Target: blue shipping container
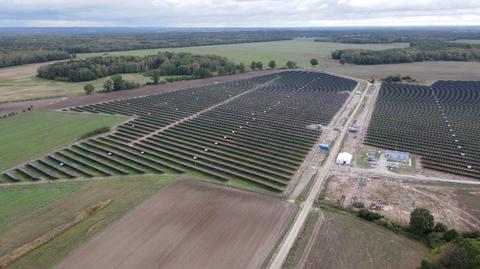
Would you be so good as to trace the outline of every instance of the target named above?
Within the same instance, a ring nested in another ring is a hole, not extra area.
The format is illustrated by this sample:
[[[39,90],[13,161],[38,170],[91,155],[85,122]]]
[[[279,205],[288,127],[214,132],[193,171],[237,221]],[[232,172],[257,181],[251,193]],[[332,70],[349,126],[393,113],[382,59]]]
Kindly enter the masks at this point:
[[[330,148],[330,146],[326,144],[320,144],[320,149],[322,150],[326,150],[327,152]]]

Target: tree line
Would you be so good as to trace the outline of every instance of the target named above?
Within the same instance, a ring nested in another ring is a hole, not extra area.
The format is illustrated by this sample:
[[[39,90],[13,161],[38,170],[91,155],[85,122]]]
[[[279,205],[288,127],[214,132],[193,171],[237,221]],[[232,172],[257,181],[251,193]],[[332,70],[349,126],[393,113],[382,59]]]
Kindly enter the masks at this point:
[[[0,29],[0,51],[7,51],[18,56],[11,60],[11,56],[0,56],[6,64],[0,66],[9,66],[75,57],[76,53],[104,52],[115,51],[198,46],[288,40],[299,37],[317,38],[317,41],[364,44],[365,43],[373,43],[411,42],[423,38],[433,38],[441,40],[474,39],[480,39],[480,29],[471,27],[445,27],[441,28],[413,28],[405,29],[401,28],[347,29],[276,29],[224,30],[207,31],[209,30],[195,31],[191,30],[161,31],[156,29],[144,30],[100,28],[79,29],[75,28],[50,29],[24,28],[17,30]],[[49,56],[44,56],[47,51]],[[25,57],[21,57],[23,53]]]
[[[479,28],[471,27],[424,27],[420,28],[390,27],[381,27],[383,28],[357,29],[343,29],[315,39],[316,42],[330,42],[356,44],[377,44],[400,43],[407,43],[425,39],[434,39],[444,41],[453,41],[461,39],[480,39],[480,32]]]
[[[423,260],[418,269],[470,269],[480,268],[480,230],[460,233],[454,229],[448,227],[444,224],[440,222],[435,222],[434,217],[428,209],[422,208],[415,208],[410,215],[409,227],[404,227],[391,221],[380,214],[364,208],[357,212],[357,216],[365,220],[375,223],[395,232],[407,235],[411,238],[419,240],[438,253],[434,259]]]
[[[18,65],[74,58],[77,53],[106,52],[115,51],[183,47],[210,45],[229,44],[285,40],[292,39],[281,35],[282,34],[271,32],[261,32],[238,31],[234,32],[174,32],[158,33],[154,32],[144,33],[132,33],[128,32],[116,33],[88,33],[68,34],[64,33],[46,34],[23,34],[19,35],[13,34],[0,34],[0,67],[14,66]]]
[[[36,50],[4,50],[0,50],[0,67],[4,67],[15,66],[24,64],[37,63],[51,61],[69,59],[72,57],[69,53],[62,51],[54,51],[38,49]]]
[[[398,48],[382,50],[359,50],[355,49],[337,50],[331,53],[331,57],[334,59],[339,60],[341,64],[349,63],[362,65],[383,64],[404,63],[428,61],[476,61],[480,60],[480,46],[478,45],[462,43],[456,43],[437,40],[418,40],[410,43],[410,47],[406,48]]]
[[[35,50],[39,49],[57,51],[63,51],[71,54],[82,53],[102,52],[132,50],[185,47],[211,45],[244,43],[286,40],[292,38],[280,32],[270,31],[213,31],[209,32],[193,31],[148,32],[134,32],[130,29],[119,33],[115,32],[79,33],[32,34],[10,35],[0,35],[0,49],[19,50]]]
[[[73,82],[88,81],[117,74],[128,73],[132,73],[149,72],[153,70],[158,70],[160,76],[190,76],[194,78],[203,78],[211,76],[214,74],[223,75],[245,72],[245,65],[236,65],[227,58],[213,55],[197,55],[186,53],[158,52],[158,54],[141,57],[133,56],[105,56],[93,57],[85,59],[56,63],[40,67],[37,71],[37,76],[43,78],[53,80]]]

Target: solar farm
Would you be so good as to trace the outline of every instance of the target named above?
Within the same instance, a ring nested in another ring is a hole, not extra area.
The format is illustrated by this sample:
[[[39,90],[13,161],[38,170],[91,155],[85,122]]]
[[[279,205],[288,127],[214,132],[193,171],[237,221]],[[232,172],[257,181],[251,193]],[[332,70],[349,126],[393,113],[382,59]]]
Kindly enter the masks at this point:
[[[283,191],[319,138],[321,131],[307,128],[313,124],[327,125],[342,106],[357,85],[356,81],[319,72],[301,71],[286,71],[252,78],[180,90],[171,92],[70,108],[69,112],[116,114],[130,116],[131,120],[117,127],[112,133],[84,140],[21,166],[4,171],[3,175],[13,182],[22,181],[53,180],[67,178],[159,173],[182,173],[194,171],[225,181],[235,178],[247,181],[274,191]]]
[[[365,140],[365,144],[377,147],[411,152],[420,155],[423,167],[474,178],[480,178],[480,145],[479,141],[480,131],[480,82],[468,81],[438,81],[430,86],[425,86],[384,83],[380,91]]]

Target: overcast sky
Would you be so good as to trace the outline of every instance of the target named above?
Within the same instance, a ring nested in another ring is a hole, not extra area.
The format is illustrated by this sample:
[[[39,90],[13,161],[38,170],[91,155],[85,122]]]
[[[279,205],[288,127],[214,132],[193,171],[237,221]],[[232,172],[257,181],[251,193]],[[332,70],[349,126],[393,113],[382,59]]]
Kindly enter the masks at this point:
[[[318,0],[172,0],[0,0],[0,26],[154,26],[177,27],[290,27],[313,26],[350,26],[429,25],[480,25],[480,0]]]

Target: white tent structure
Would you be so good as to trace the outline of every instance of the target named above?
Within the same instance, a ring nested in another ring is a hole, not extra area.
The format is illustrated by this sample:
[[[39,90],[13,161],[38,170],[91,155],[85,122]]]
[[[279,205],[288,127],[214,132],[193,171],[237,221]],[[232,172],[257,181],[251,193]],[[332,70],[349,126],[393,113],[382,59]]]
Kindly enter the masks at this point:
[[[345,152],[341,152],[337,157],[336,162],[337,164],[346,165],[350,165],[353,157],[352,154]]]

